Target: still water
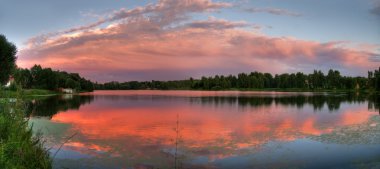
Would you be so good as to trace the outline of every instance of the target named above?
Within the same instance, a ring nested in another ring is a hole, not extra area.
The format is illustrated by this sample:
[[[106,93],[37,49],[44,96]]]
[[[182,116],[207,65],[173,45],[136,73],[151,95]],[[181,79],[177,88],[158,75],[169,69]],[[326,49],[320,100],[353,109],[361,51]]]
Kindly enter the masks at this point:
[[[51,155],[54,159],[54,168],[97,168],[158,169],[181,168],[185,169],[212,168],[230,169],[271,168],[380,168],[380,121],[378,96],[371,98],[357,94],[297,93],[275,92],[244,92],[230,91],[226,92],[204,91],[147,91],[98,91],[76,95],[57,96],[33,101],[28,104],[29,114],[35,131],[42,132],[46,140],[46,147],[50,149]]]

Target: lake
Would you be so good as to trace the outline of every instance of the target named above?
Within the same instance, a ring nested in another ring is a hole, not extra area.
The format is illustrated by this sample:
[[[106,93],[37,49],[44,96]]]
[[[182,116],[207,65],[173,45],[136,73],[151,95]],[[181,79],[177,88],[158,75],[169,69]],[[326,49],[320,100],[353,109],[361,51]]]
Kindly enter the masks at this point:
[[[50,149],[51,155],[54,159],[54,168],[91,168],[164,169],[174,168],[193,169],[209,169],[290,168],[373,168],[380,167],[380,131],[379,96],[371,97],[355,93],[337,93],[333,94],[323,93],[253,92],[223,91],[162,91],[146,90],[144,91],[98,91],[76,95],[55,96],[31,101],[27,105],[30,122],[35,132],[41,132],[46,140],[46,147]]]

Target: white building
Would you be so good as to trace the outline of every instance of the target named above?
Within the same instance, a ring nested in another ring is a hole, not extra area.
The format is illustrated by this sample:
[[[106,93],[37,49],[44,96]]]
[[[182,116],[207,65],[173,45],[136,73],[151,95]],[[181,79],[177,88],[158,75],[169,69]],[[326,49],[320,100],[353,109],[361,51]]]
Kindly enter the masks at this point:
[[[73,94],[74,92],[74,90],[70,88],[60,88],[59,91],[63,93],[69,94]]]
[[[10,76],[9,80],[5,86],[6,87],[10,87],[10,86],[14,81],[14,77],[12,76]]]

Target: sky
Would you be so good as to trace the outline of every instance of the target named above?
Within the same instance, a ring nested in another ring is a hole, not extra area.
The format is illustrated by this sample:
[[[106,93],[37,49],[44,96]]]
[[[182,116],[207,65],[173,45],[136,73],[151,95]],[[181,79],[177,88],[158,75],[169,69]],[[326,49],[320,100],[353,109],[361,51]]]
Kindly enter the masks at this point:
[[[274,74],[300,72],[309,73],[316,69],[326,72],[330,69],[340,70],[343,75],[358,76],[366,76],[368,70],[374,70],[380,66],[380,0],[216,0],[64,0],[36,0],[32,1],[14,0],[0,0],[0,34],[3,34],[18,47],[18,67],[29,68],[36,64],[68,72],[77,72],[89,79],[100,82],[112,81],[151,80],[175,80],[222,74],[226,75],[253,71],[268,72]]]

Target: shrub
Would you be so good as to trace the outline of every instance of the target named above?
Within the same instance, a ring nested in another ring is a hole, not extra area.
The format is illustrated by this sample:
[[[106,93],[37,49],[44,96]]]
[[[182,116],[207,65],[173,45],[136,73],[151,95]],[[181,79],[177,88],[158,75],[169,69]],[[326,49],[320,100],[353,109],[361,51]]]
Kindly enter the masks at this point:
[[[0,168],[9,169],[7,168],[27,169],[31,168],[36,169],[46,169],[51,168],[51,160],[49,156],[49,152],[43,147],[43,142],[41,139],[41,135],[33,136],[32,128],[28,126],[28,121],[25,117],[23,105],[20,96],[15,102],[10,102],[8,98],[6,100],[4,97],[0,103]]]

